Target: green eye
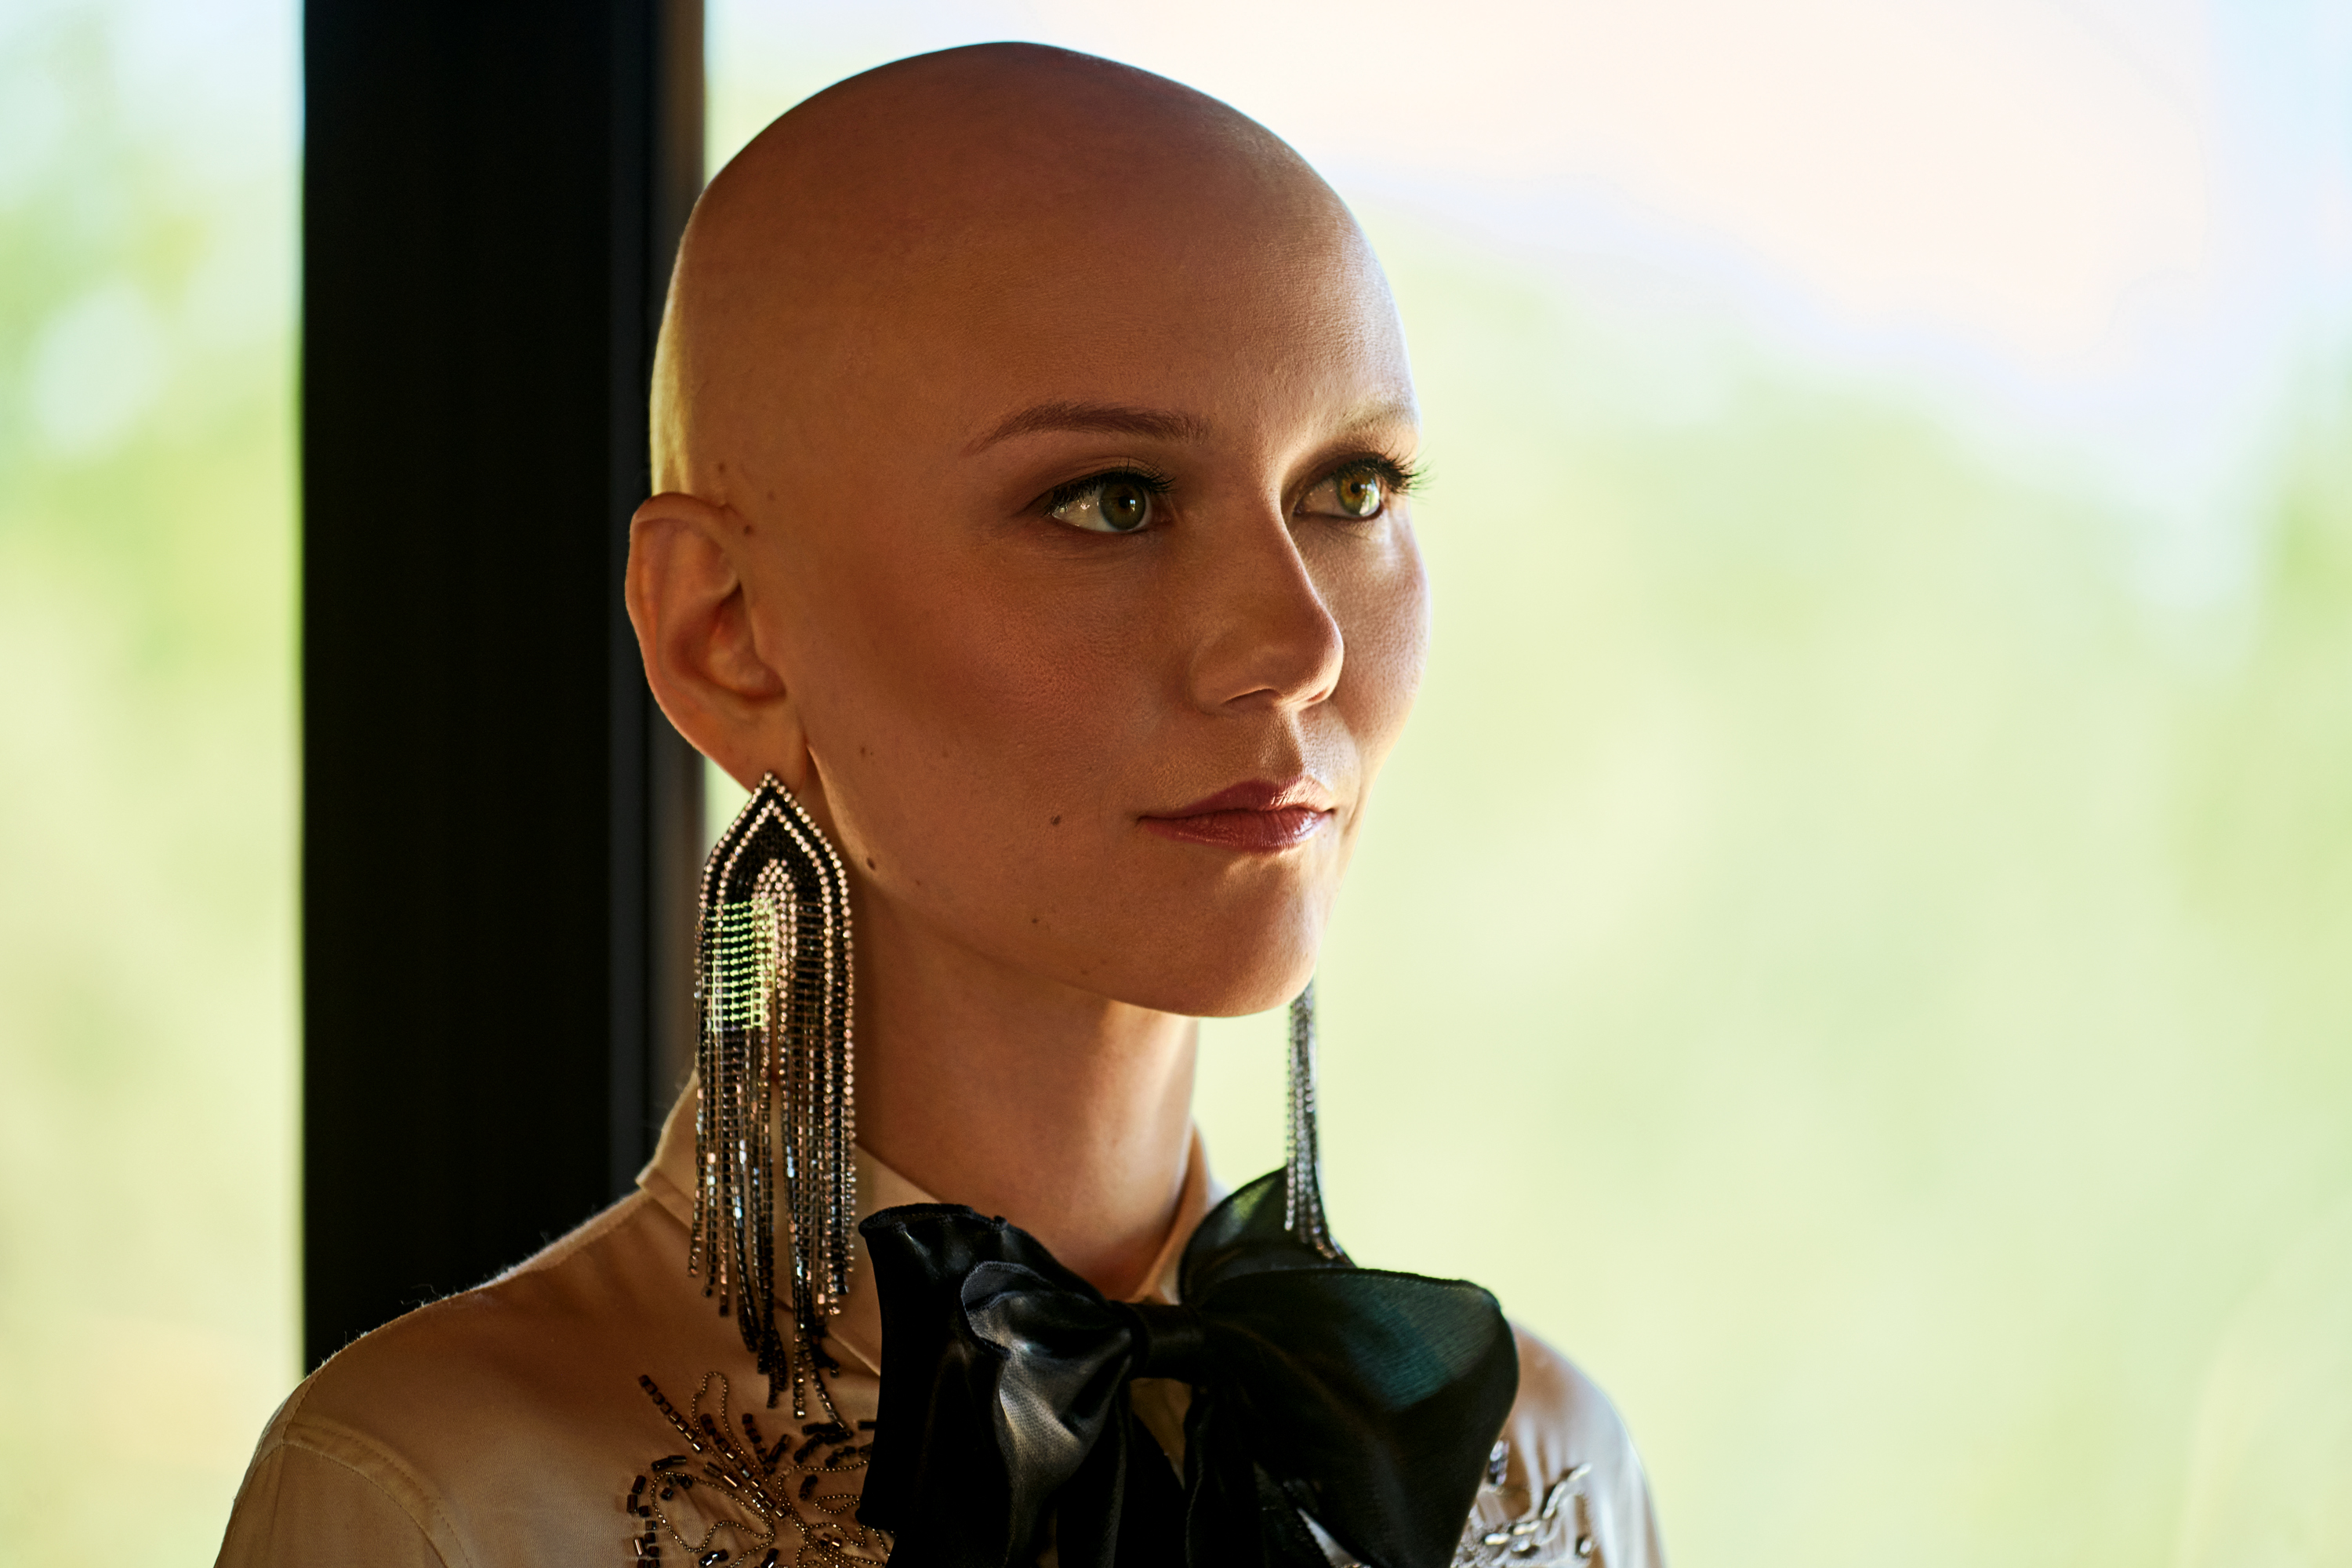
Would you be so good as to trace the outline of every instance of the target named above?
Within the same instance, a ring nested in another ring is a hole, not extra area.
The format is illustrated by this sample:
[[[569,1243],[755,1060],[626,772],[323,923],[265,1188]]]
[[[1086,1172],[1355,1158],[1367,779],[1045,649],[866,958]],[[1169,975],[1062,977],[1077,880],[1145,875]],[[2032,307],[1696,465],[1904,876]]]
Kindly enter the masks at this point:
[[[1368,462],[1342,468],[1315,485],[1303,499],[1298,509],[1301,514],[1345,519],[1350,521],[1370,521],[1383,515],[1394,490],[1402,489],[1383,467]]]
[[[1131,480],[1114,479],[1105,483],[1097,494],[1097,506],[1105,527],[1112,531],[1128,532],[1140,528],[1149,520],[1151,498],[1144,489]]]
[[[1055,520],[1085,531],[1120,533],[1139,531],[1151,521],[1153,488],[1139,479],[1125,476],[1113,476],[1084,485],[1076,493],[1049,507],[1047,514]]]

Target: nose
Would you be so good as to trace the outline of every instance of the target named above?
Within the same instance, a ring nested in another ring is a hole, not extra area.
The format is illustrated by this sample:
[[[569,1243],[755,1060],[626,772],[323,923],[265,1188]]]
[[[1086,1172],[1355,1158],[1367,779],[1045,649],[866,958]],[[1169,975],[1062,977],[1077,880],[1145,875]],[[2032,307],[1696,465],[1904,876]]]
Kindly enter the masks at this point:
[[[1312,577],[1283,510],[1277,505],[1237,527],[1204,531],[1198,579],[1201,635],[1190,671],[1192,700],[1209,711],[1261,705],[1279,710],[1304,709],[1330,697],[1345,662],[1343,633]]]

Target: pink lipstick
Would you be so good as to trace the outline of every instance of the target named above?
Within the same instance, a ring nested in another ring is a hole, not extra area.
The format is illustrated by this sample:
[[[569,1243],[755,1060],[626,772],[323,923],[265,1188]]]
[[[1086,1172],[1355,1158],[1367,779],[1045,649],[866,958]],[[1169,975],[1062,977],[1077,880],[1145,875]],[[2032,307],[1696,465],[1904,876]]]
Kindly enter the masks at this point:
[[[1171,811],[1143,816],[1141,825],[1163,837],[1248,853],[1276,853],[1306,844],[1330,821],[1335,812],[1328,793],[1314,780],[1303,776],[1285,783],[1246,781]]]

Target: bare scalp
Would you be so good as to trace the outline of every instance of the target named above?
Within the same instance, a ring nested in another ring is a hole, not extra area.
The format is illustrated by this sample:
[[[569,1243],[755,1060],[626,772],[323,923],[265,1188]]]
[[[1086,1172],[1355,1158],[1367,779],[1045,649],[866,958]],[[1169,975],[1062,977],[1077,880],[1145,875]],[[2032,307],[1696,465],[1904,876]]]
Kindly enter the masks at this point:
[[[1018,352],[1003,336],[1043,311],[1094,312],[1113,333],[1214,282],[1247,252],[1292,251],[1322,266],[1376,267],[1343,204],[1285,142],[1227,105],[1164,78],[1103,59],[1034,44],[980,45],[904,59],[835,84],[775,121],[718,174],[694,210],[673,276],[656,360],[653,404],[655,487],[730,506],[753,473],[820,459],[841,416],[889,418],[893,400],[918,395],[925,364],[951,353]]]

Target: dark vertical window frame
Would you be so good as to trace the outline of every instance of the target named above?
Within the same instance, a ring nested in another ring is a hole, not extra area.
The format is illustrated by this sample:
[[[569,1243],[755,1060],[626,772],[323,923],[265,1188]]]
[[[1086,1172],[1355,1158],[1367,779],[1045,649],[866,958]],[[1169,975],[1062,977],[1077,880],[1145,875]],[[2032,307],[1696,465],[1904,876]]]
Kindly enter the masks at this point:
[[[633,64],[617,74],[608,154],[615,240],[609,296],[614,372],[608,384],[613,524],[608,531],[610,741],[610,851],[618,887],[609,905],[611,923],[608,1178],[614,1193],[625,1192],[651,1152],[652,1142],[693,1060],[692,965],[694,897],[702,852],[703,763],[658,710],[644,679],[640,653],[622,601],[630,515],[651,489],[647,405],[655,345],[677,242],[703,181],[705,63],[702,0],[638,0],[610,5],[613,59]]]
[[[647,488],[646,390],[669,260],[701,176],[700,0],[310,0],[305,12],[303,464],[304,1349],[310,1364],[413,1304],[488,1278],[625,1190],[690,1057],[690,900],[699,846],[700,764],[651,703],[620,601],[627,516]]]

